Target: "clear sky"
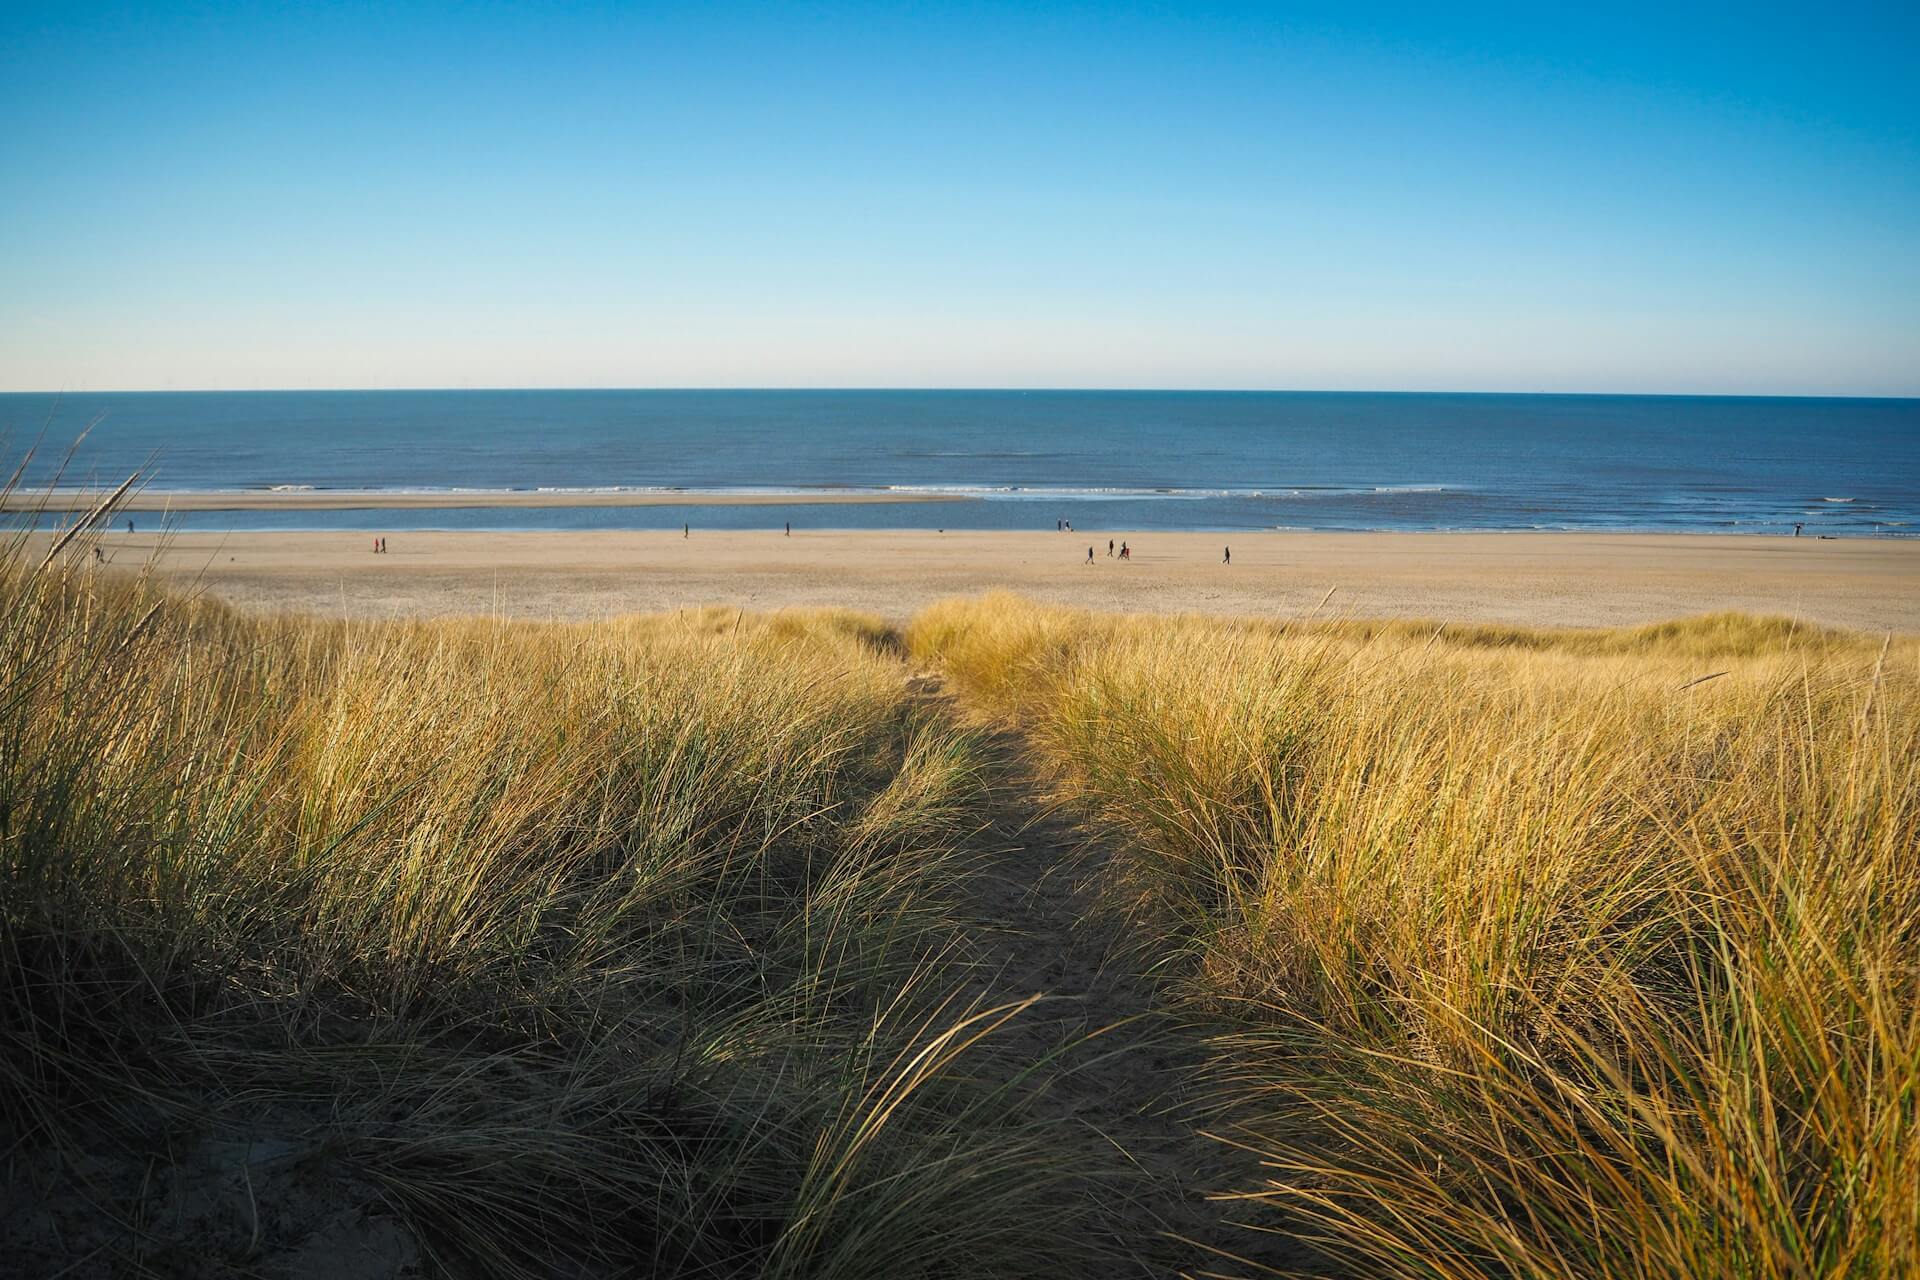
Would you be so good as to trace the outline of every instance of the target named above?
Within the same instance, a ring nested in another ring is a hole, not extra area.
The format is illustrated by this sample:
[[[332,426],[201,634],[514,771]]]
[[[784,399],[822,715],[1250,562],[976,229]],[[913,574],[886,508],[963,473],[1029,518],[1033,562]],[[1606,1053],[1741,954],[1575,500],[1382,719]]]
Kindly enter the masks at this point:
[[[26,4],[0,7],[0,389],[484,386],[1093,386],[1920,394],[1920,6],[1445,5],[648,5]]]

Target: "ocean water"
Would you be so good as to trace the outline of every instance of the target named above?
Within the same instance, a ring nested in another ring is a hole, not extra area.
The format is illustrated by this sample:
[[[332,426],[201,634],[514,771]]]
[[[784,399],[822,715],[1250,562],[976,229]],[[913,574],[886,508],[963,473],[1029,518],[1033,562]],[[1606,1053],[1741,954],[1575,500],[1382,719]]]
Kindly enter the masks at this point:
[[[9,461],[41,441],[24,483],[115,483],[139,469],[157,489],[575,490],[630,487],[686,490],[694,505],[666,507],[213,512],[174,516],[178,528],[546,528],[774,527],[1050,529],[1059,518],[1086,529],[1555,529],[1750,532],[1904,536],[1920,533],[1920,400],[1334,393],[582,391],[265,392],[0,395],[0,429]],[[840,490],[932,492],[967,499],[942,504],[700,506],[702,491],[797,493]]]

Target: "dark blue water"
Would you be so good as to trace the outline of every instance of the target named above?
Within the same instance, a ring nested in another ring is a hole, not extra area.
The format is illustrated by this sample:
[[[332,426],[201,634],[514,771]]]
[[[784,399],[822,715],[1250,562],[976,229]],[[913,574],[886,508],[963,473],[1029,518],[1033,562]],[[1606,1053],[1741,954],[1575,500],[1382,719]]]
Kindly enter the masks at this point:
[[[181,528],[522,528],[771,527],[1047,528],[1063,517],[1084,528],[1575,529],[1791,532],[1889,536],[1920,532],[1920,400],[1327,393],[539,391],[0,394],[0,423],[14,456],[45,431],[27,483],[48,484],[74,435],[95,424],[65,466],[65,483],[110,483],[145,468],[155,489],[216,489],[272,487],[515,490],[658,487],[692,490],[693,507],[198,513],[177,518]],[[965,495],[966,502],[869,506],[699,506],[698,490],[921,490]]]

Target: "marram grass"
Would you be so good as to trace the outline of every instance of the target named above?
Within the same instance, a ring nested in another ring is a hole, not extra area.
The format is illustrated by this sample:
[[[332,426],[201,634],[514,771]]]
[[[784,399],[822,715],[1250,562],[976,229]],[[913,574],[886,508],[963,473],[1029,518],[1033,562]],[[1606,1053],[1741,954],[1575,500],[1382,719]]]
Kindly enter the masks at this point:
[[[278,1266],[252,1179],[299,1177],[402,1224],[436,1271],[478,1275],[919,1276],[1109,1274],[1119,1228],[1080,1142],[1030,1104],[1053,1064],[998,1060],[994,1037],[1026,1004],[975,1005],[968,887],[989,762],[977,735],[908,693],[913,666],[938,666],[977,713],[1019,733],[1112,858],[1105,893],[1136,921],[1137,957],[1211,1034],[1211,1067],[1188,1090],[1215,1137],[1259,1156],[1261,1175],[1211,1190],[1266,1209],[1261,1228],[1314,1242],[1331,1273],[1400,1277],[1880,1277],[1920,1271],[1920,646],[1731,615],[1604,631],[1102,617],[998,597],[931,608],[901,637],[857,614],[707,610],[581,625],[254,618],[89,565],[84,532],[46,556],[16,538],[0,551],[0,1131],[8,1182],[115,1223],[81,1242],[101,1274],[251,1274]],[[166,1175],[237,1147],[252,1225],[190,1239],[151,1214],[192,1201]],[[9,1262],[71,1261],[33,1215],[5,1223]]]
[[[1125,844],[1113,892],[1141,923],[1145,961],[1176,975],[1178,992],[1221,1021],[1210,1088],[1218,1137],[1260,1154],[1268,1174],[1257,1184],[1218,1190],[1267,1202],[1339,1270],[1389,1277],[1875,1277],[1920,1274],[1920,644],[1729,616],[1603,632],[1098,617],[1001,598],[936,605],[912,624],[914,656],[944,665],[986,712],[1019,726],[1097,833]]]
[[[252,1163],[240,1160],[229,1198],[254,1208],[253,1228],[193,1241],[148,1219],[214,1141],[282,1153],[261,1170],[296,1164],[321,1191],[392,1213],[439,1270],[495,1276],[581,1274],[860,1276],[1019,1274],[1090,1261],[1057,1142],[977,1062],[1012,1009],[974,1009],[948,994],[965,971],[968,926],[954,890],[977,819],[981,759],[971,735],[914,707],[878,624],[849,614],[688,613],[581,626],[461,621],[373,624],[245,617],[87,564],[83,540],[43,563],[15,540],[0,563],[0,1132],[16,1207],[40,1195],[52,1208],[8,1224],[15,1261],[147,1274],[249,1274],[266,1265]],[[61,1237],[61,1205],[82,1207],[83,1238]]]

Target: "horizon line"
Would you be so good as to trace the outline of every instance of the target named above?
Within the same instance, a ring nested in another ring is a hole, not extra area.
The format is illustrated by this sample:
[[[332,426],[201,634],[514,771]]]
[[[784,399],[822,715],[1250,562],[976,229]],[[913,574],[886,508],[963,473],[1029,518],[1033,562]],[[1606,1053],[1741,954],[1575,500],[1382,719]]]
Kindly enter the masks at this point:
[[[608,385],[542,385],[458,386],[446,385],[338,387],[291,386],[277,387],[146,387],[91,389],[0,389],[0,395],[65,396],[69,395],[318,394],[548,393],[557,392],[796,394],[876,393],[881,394],[1073,394],[1490,396],[1588,398],[1920,401],[1920,390],[1903,394],[1844,392],[1563,391],[1482,389],[1440,390],[1333,387],[991,386],[848,385],[844,386]]]

